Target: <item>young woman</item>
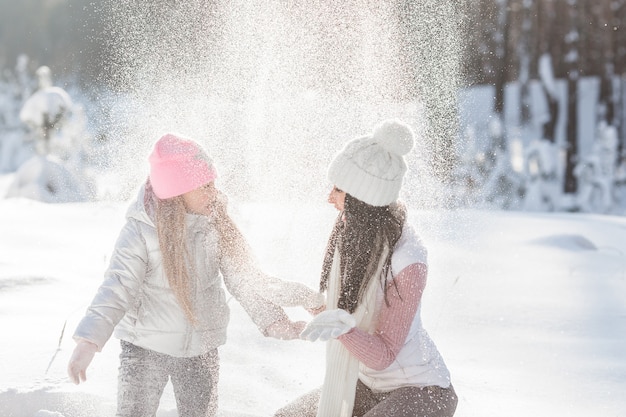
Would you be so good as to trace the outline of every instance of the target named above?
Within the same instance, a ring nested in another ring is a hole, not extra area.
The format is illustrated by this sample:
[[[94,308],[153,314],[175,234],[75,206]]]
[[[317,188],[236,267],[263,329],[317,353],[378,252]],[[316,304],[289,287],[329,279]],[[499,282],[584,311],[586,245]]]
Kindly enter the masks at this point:
[[[225,343],[229,312],[223,284],[240,303],[264,335],[284,339],[297,338],[305,323],[292,323],[278,305],[314,308],[324,304],[320,294],[296,282],[286,282],[265,275],[255,265],[248,245],[227,212],[225,197],[215,186],[216,170],[207,153],[194,141],[167,133],[157,141],[149,158],[150,173],[136,200],[127,211],[127,221],[119,236],[104,280],[74,335],[77,345],[68,365],[68,373],[74,384],[86,380],[86,370],[96,352],[100,351],[113,333],[121,340],[117,416],[139,417],[155,416],[165,384],[171,378],[180,417],[215,416],[217,412],[218,347]]]
[[[328,200],[340,212],[330,237],[321,273],[321,290],[327,292],[327,309],[317,315],[300,334],[303,339],[328,341],[326,357],[326,374],[322,388],[305,395],[277,412],[275,416],[310,417],[389,417],[394,416],[453,417],[458,400],[450,381],[450,374],[440,354],[422,325],[420,314],[420,303],[427,277],[427,252],[412,226],[406,220],[406,209],[398,200],[403,178],[407,169],[404,157],[414,146],[413,133],[409,126],[399,121],[389,120],[377,126],[372,135],[353,140],[335,157],[329,168],[329,179],[334,186]]]

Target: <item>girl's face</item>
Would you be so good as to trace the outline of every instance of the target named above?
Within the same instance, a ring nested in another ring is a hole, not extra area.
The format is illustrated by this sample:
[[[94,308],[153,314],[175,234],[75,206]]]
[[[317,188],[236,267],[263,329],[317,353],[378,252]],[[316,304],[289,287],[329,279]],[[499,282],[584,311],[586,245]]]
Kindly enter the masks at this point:
[[[330,193],[328,197],[328,202],[333,205],[339,211],[344,211],[346,193],[334,186]]]
[[[212,181],[204,185],[182,195],[185,206],[188,212],[196,214],[205,215],[211,214],[217,195],[217,190],[213,181]]]

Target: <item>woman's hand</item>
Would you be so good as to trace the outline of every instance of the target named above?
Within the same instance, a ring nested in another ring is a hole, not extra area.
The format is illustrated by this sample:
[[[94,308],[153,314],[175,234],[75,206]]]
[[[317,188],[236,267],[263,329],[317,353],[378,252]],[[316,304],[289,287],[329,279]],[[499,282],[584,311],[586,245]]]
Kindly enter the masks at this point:
[[[276,339],[287,340],[299,339],[300,334],[306,326],[306,322],[303,321],[293,322],[289,320],[282,320],[274,323],[267,328],[265,332],[266,336],[276,338]]]
[[[74,350],[68,365],[68,374],[73,383],[77,384],[86,381],[86,370],[98,350],[98,346],[95,344],[85,340],[80,340]]]
[[[338,337],[352,330],[356,325],[356,320],[351,314],[342,309],[335,309],[333,310],[327,310],[317,315],[309,322],[301,333],[300,338],[311,341],[319,340],[324,341]]]

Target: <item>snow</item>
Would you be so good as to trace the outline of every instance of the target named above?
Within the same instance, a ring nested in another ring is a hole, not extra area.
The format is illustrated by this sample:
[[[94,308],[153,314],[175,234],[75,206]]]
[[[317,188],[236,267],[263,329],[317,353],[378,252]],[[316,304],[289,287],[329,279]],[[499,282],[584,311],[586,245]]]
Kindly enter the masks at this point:
[[[41,127],[53,121],[60,121],[64,116],[72,107],[72,100],[66,91],[59,87],[53,86],[40,89],[27,99],[22,108],[19,115],[21,121],[27,125],[31,125],[37,127]]]
[[[429,248],[430,272],[422,308],[424,323],[446,360],[460,399],[456,417],[525,416],[621,416],[626,408],[626,264],[626,218],[586,214],[541,213],[468,210],[446,211],[412,211],[410,218]],[[0,199],[0,394],[0,416],[37,417],[109,416],[114,414],[119,343],[113,338],[89,367],[87,382],[76,387],[67,380],[65,368],[73,347],[71,334],[98,286],[123,218],[127,203],[103,202],[48,204],[22,198]],[[221,348],[220,412],[223,417],[268,416],[285,403],[322,383],[324,355],[323,342],[281,341],[262,337],[236,302],[231,300],[232,317],[227,344]],[[232,212],[267,272],[316,287],[324,247],[335,213],[320,194],[319,205],[232,202]],[[172,391],[168,385],[157,416],[177,416]],[[306,313],[290,308],[292,318],[306,318]]]
[[[14,180],[6,193],[6,197],[27,197],[38,201],[54,203],[88,201],[90,196],[88,181],[83,174],[81,178],[70,170],[64,162],[50,155],[43,156],[35,155],[22,164],[14,175]]]

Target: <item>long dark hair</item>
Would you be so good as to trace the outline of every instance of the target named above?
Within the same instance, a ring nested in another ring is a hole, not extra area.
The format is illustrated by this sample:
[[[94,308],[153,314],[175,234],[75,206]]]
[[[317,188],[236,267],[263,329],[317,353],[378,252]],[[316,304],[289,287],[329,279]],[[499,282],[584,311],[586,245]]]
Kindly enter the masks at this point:
[[[385,247],[390,248],[383,262],[382,272],[378,278],[384,290],[385,299],[387,303],[387,291],[386,278],[391,268],[391,257],[394,247],[401,235],[406,218],[406,207],[401,203],[397,202],[387,206],[378,207],[370,205],[346,194],[344,209],[337,218],[329,239],[323,263],[320,285],[321,291],[327,290],[335,249],[339,250],[340,261],[341,289],[337,306],[353,314],[361,301],[366,288],[378,268]]]

